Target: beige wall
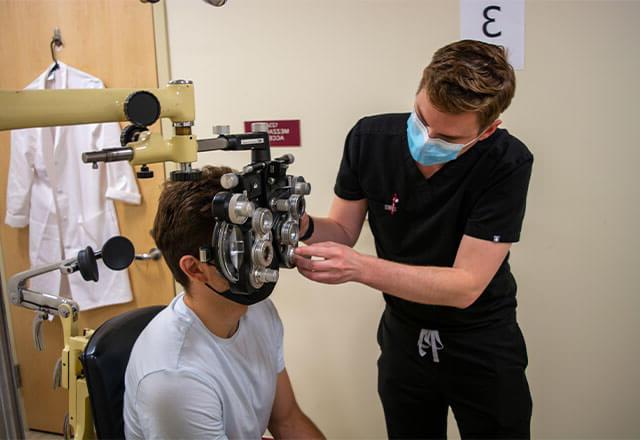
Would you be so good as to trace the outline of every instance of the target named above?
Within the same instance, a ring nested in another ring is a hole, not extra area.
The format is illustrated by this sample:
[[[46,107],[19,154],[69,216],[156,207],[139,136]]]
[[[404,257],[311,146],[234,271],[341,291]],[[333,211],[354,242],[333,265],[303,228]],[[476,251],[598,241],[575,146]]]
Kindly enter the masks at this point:
[[[528,342],[530,361],[529,375],[534,401],[533,435],[538,438],[627,438],[640,436],[640,372],[639,273],[637,221],[640,216],[640,191],[635,170],[640,162],[638,136],[640,1],[557,1],[529,0],[526,4],[526,68],[518,73],[517,97],[504,118],[505,126],[528,144],[536,158],[522,243],[514,247],[512,262],[519,285],[519,318]],[[293,152],[298,161],[290,170],[307,178],[314,185],[308,209],[316,215],[326,215],[345,134],[360,115],[409,110],[421,71],[435,49],[459,37],[458,2],[451,0],[230,0],[224,8],[213,8],[202,2],[169,0],[167,5],[172,77],[193,79],[196,86],[198,137],[210,136],[213,124],[230,124],[233,131],[242,131],[242,120],[301,118],[303,148],[274,150],[273,154]],[[284,270],[274,298],[285,324],[286,361],[301,405],[331,438],[373,438],[385,436],[383,417],[376,393],[376,324],[384,303],[377,292],[356,284],[330,287],[310,283],[293,272]],[[200,162],[242,166],[249,161],[249,153],[207,153]],[[374,253],[371,234],[366,228],[357,249]]]

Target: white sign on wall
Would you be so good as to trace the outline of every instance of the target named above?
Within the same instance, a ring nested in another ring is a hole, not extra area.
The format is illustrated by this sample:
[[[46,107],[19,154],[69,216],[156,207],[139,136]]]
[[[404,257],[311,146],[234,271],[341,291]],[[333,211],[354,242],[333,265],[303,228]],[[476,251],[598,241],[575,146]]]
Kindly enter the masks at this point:
[[[510,62],[515,69],[524,69],[524,0],[460,0],[461,39],[478,40],[507,47]]]

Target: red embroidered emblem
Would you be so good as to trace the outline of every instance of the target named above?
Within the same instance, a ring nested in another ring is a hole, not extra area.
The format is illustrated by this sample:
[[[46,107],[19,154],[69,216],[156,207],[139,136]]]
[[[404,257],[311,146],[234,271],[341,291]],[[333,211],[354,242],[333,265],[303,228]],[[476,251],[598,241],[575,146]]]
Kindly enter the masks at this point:
[[[399,200],[397,193],[394,193],[392,197],[392,201],[391,205],[385,205],[384,208],[385,210],[390,212],[392,216],[393,215],[397,212],[398,208]]]

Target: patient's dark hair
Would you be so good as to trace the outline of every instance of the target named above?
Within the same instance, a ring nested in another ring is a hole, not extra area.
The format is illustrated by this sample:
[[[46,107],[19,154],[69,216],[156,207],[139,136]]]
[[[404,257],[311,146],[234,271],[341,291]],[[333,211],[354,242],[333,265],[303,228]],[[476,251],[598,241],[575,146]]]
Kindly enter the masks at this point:
[[[220,176],[234,171],[230,168],[224,167],[205,166],[202,170],[202,176],[200,180],[194,181],[166,181],[159,199],[159,204],[151,233],[157,246],[161,251],[167,264],[176,280],[187,289],[189,285],[189,279],[179,266],[179,262],[182,256],[189,255],[199,258],[199,246],[210,244],[213,232],[214,222],[211,210],[212,197],[222,189],[220,185]]]

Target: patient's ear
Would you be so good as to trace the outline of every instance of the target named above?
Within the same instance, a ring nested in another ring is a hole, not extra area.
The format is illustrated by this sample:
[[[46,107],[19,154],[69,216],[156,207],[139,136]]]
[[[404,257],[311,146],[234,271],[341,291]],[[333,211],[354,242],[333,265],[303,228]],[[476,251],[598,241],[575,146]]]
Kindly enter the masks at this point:
[[[200,260],[193,256],[189,255],[183,255],[179,261],[179,266],[180,268],[190,280],[196,280],[202,283],[207,282],[207,276],[202,267]]]

